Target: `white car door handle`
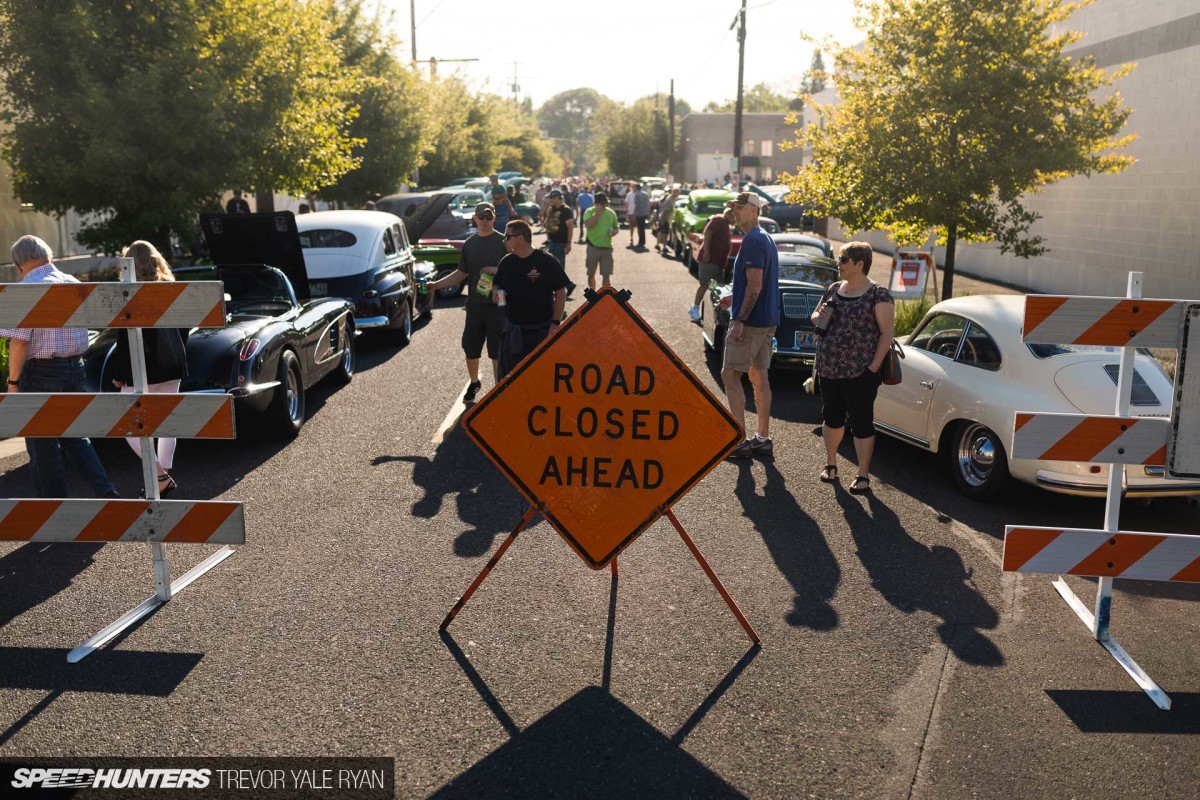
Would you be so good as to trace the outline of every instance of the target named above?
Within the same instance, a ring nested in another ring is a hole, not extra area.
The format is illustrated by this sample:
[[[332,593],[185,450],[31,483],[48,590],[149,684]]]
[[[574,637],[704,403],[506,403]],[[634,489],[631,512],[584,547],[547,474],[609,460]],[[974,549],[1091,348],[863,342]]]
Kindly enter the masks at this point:
[[[934,389],[934,381],[920,381],[920,385],[928,389]]]

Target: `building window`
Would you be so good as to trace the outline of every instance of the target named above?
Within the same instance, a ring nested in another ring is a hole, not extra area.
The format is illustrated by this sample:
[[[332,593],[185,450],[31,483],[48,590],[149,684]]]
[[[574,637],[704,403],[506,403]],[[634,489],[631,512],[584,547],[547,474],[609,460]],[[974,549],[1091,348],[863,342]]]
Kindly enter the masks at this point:
[[[773,157],[773,140],[761,140],[761,151],[760,155],[763,157]]]

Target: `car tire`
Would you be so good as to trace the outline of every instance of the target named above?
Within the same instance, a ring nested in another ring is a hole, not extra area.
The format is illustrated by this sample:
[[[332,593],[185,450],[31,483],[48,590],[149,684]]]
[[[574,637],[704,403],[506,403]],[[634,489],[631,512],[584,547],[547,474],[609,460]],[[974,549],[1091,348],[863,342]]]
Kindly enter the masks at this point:
[[[672,242],[674,257],[677,260],[682,260],[684,255],[683,244],[682,240],[677,231],[672,231]]]
[[[413,327],[413,321],[412,306],[407,299],[401,302],[400,320],[398,324],[388,329],[389,336],[397,346],[402,347],[406,346],[411,342]]]
[[[993,501],[1002,496],[1011,483],[1006,454],[1000,437],[988,427],[974,421],[964,420],[954,426],[946,448],[947,459],[956,488],[968,498],[983,502]]]
[[[299,434],[305,420],[305,394],[299,361],[289,349],[281,353],[277,377],[279,384],[273,391],[273,399],[266,412],[268,425],[274,434],[280,438],[293,438]]]
[[[352,382],[355,370],[356,360],[354,329],[348,324],[344,331],[347,341],[338,365],[331,374],[333,382],[339,385],[346,385]]]
[[[458,296],[466,289],[467,281],[462,281],[451,286],[444,287],[435,291],[436,296],[443,299],[449,299]],[[435,273],[435,280],[439,280],[444,277],[457,271],[457,267],[449,267]]]

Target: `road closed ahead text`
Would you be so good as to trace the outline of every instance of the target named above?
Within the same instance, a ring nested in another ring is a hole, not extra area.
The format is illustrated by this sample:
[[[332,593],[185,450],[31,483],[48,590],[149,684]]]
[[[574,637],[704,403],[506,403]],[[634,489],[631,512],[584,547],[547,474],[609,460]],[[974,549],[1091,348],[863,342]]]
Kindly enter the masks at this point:
[[[653,369],[639,364],[630,368],[617,364],[607,371],[594,363],[586,363],[577,372],[574,364],[554,363],[553,386],[549,404],[535,404],[530,408],[527,419],[529,433],[534,436],[551,436],[559,439],[605,437],[611,440],[670,441],[679,434],[679,417],[672,411],[648,406],[630,408],[616,407],[610,401],[612,397],[646,397],[654,391],[655,379]],[[663,464],[655,458],[619,458],[551,453],[546,459],[539,481],[540,485],[551,483],[561,486],[587,486],[617,489],[657,489],[663,481]],[[558,402],[559,396],[577,394],[592,396],[585,406],[573,402],[567,407]]]

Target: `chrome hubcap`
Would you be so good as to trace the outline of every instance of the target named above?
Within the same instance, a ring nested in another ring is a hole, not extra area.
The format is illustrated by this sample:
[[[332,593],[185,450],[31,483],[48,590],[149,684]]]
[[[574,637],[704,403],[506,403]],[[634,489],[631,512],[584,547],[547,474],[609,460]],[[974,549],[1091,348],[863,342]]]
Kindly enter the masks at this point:
[[[299,418],[300,408],[300,399],[297,381],[294,371],[289,370],[288,374],[287,393],[288,408],[291,419],[295,420]]]
[[[353,350],[348,344],[344,351],[342,362],[343,371],[348,374],[352,373],[353,369]]]
[[[957,452],[957,461],[960,474],[969,485],[978,487],[986,483],[992,472],[996,457],[996,444],[993,433],[983,425],[973,423],[965,429],[960,437]]]

